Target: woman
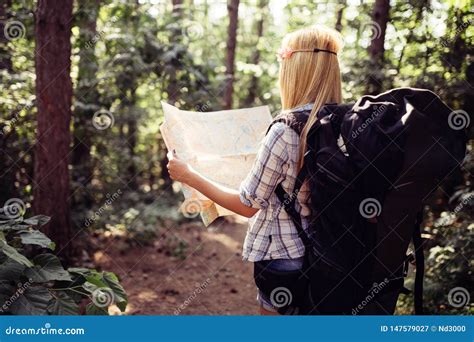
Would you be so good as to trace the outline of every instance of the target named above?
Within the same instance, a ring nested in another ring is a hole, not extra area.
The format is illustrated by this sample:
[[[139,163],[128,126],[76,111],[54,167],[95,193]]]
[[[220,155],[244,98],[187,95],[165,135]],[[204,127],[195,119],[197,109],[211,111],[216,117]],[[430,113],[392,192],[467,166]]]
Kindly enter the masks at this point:
[[[243,248],[243,259],[277,272],[282,276],[287,272],[293,272],[303,267],[304,246],[298,235],[295,225],[283,208],[274,191],[279,182],[287,193],[291,194],[306,148],[306,138],[309,129],[317,120],[316,114],[323,104],[341,102],[341,84],[337,53],[342,49],[342,38],[336,31],[320,26],[316,26],[292,32],[285,37],[279,54],[280,64],[279,84],[283,112],[305,112],[309,117],[300,137],[294,130],[282,122],[274,123],[264,138],[251,172],[241,184],[239,190],[229,189],[210,180],[201,175],[175,155],[168,164],[168,170],[172,179],[188,184],[218,204],[236,213],[250,218],[249,225]],[[261,314],[266,315],[278,314],[278,306],[268,294],[259,289],[258,298]],[[310,211],[305,204],[308,192],[305,184],[298,195],[297,208],[302,217],[302,224],[305,229]],[[294,308],[287,308],[285,314],[298,313]]]

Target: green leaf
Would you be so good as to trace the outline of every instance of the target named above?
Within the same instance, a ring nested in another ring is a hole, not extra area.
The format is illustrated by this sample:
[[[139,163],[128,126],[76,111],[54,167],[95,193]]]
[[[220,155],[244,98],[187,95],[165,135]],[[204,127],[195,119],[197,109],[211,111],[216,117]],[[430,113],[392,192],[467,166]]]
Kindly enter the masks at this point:
[[[39,215],[23,220],[23,222],[31,225],[38,226],[42,226],[49,222],[50,221],[50,217],[43,215]]]
[[[19,263],[28,267],[32,267],[33,265],[30,260],[21,254],[13,247],[7,244],[6,241],[0,239],[0,249],[5,255]]]
[[[27,229],[31,226],[27,224],[23,224],[22,222],[9,221],[7,222],[2,222],[0,225],[0,231],[19,230]]]
[[[88,292],[92,294],[99,288],[104,287],[106,286],[98,286],[94,284],[87,281],[82,285],[82,287],[83,289]]]
[[[79,315],[79,306],[75,303],[73,299],[63,292],[57,292],[53,297],[48,306],[48,312],[53,315]]]
[[[72,267],[67,270],[71,273],[73,273],[85,276],[89,274],[94,271],[96,272],[97,271],[86,268],[82,268]]]
[[[88,282],[96,286],[97,287],[108,287],[108,285],[103,278],[102,274],[95,271],[94,271],[89,274],[85,276],[85,277],[87,281]]]
[[[11,312],[15,315],[46,315],[47,311],[48,305],[52,297],[47,289],[43,287],[35,286],[30,286],[14,300],[11,306]]]
[[[108,310],[109,309],[96,306],[94,303],[89,303],[86,307],[86,314],[89,315],[108,315]]]
[[[70,275],[63,267],[60,262],[59,258],[54,255],[49,253],[46,253],[35,256],[33,260],[35,266],[26,270],[25,274],[29,277],[35,282],[46,282],[55,280],[64,281],[70,281],[72,280]]]
[[[9,280],[18,281],[23,272],[25,268],[25,266],[10,258],[7,258],[5,262],[3,262],[0,266],[0,279],[3,280]]]
[[[114,273],[110,272],[104,272],[103,277],[104,280],[107,284],[113,291],[115,296],[115,303],[119,308],[122,312],[124,312],[128,303],[128,298],[126,293],[123,287],[121,286],[117,277]]]
[[[41,232],[37,230],[28,230],[30,231],[21,232],[19,235],[23,244],[31,244],[38,245],[44,248],[48,248],[52,250],[54,250],[55,246],[55,243],[50,240],[46,235]]]
[[[94,295],[95,291],[102,288],[111,290],[113,294],[113,303],[117,305],[122,312],[124,312],[128,303],[127,295],[124,289],[120,284],[117,277],[114,273],[110,272],[106,272],[98,273],[97,272],[92,275],[86,276],[87,281],[82,285],[85,290],[90,293]]]

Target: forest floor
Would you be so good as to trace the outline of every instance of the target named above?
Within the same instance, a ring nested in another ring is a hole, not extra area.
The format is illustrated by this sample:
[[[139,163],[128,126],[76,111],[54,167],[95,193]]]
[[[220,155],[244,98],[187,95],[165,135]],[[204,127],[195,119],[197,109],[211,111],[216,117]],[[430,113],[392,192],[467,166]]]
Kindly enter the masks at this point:
[[[101,245],[101,249],[94,253],[94,262],[98,268],[116,273],[128,295],[129,303],[125,314],[138,315],[257,315],[256,290],[253,280],[253,268],[251,263],[242,261],[241,252],[247,226],[245,221],[235,218],[221,219],[206,228],[199,222],[182,224],[172,229],[166,229],[160,236],[145,244],[131,244],[123,239],[100,237],[94,242]],[[187,248],[171,254],[167,246],[171,240],[186,242]],[[118,308],[111,307],[110,314],[120,314]]]

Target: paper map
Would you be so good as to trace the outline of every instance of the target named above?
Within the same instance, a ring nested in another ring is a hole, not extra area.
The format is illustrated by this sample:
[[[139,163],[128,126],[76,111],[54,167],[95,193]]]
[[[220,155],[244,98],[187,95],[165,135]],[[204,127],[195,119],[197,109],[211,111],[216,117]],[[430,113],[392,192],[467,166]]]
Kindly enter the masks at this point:
[[[165,143],[169,151],[175,150],[179,158],[186,161],[196,170],[208,178],[221,184],[234,189],[238,189],[240,184],[245,178],[251,169],[261,142],[272,119],[269,108],[265,106],[251,108],[210,112],[201,112],[183,111],[162,101],[165,120],[160,129]],[[219,216],[231,215],[231,212],[219,206],[194,189],[182,183],[182,189],[185,199],[181,207],[183,214],[196,217],[199,213],[206,227]]]

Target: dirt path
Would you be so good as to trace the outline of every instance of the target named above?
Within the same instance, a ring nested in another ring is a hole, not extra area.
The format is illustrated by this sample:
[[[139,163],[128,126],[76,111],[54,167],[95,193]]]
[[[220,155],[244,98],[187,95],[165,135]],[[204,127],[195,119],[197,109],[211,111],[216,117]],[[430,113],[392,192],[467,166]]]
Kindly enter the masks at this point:
[[[246,224],[238,221],[230,222],[222,219],[207,229],[198,223],[190,223],[173,228],[146,246],[131,247],[123,241],[111,238],[99,241],[103,249],[94,254],[94,259],[97,267],[115,272],[119,277],[129,296],[129,305],[125,314],[149,315],[153,314],[182,315],[252,315],[257,313],[255,297],[256,291],[252,276],[252,265],[241,260],[242,245],[246,229]],[[184,251],[180,257],[175,256],[167,249],[170,239],[174,241],[186,241],[188,246]],[[118,309],[111,308],[111,314],[118,313]]]

